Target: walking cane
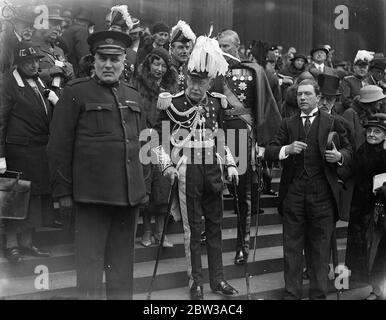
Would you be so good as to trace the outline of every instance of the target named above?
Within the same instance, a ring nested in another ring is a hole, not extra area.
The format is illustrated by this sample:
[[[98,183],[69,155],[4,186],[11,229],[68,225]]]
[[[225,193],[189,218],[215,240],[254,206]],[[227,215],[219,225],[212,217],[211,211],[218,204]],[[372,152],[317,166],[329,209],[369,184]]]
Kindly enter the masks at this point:
[[[240,232],[242,250],[244,258],[245,257],[247,257],[245,247],[245,237],[243,229],[242,230],[241,220],[239,208],[239,201],[237,191],[237,185],[236,180],[234,177],[232,180],[233,185],[234,197],[234,209],[237,216],[237,219]],[[247,294],[247,299],[251,301],[250,286],[250,275],[248,271],[248,261],[245,261],[244,266],[244,273],[246,282]]]
[[[335,228],[332,234],[331,241],[332,258],[334,271],[334,279],[336,279],[336,272],[338,265],[338,254],[337,243],[336,234],[336,230]],[[343,292],[339,289],[337,289],[337,300],[340,300],[340,294]]]
[[[158,267],[159,261],[161,256],[161,252],[163,245],[170,215],[171,215],[172,201],[173,195],[177,188],[178,183],[177,182],[177,177],[175,177],[175,179],[170,189],[168,197],[168,202],[167,213],[165,217],[163,231],[161,236],[160,243],[157,250],[157,255],[155,264],[152,277],[149,288],[147,296],[147,300],[151,300],[151,297],[153,286],[155,279]]]
[[[260,157],[256,157],[256,163],[257,181],[258,187],[257,192],[256,211],[257,209],[256,220],[255,234],[254,243],[254,247],[253,262],[255,262],[256,249],[258,233],[259,220],[260,204],[261,193],[263,189],[262,174],[262,158]]]

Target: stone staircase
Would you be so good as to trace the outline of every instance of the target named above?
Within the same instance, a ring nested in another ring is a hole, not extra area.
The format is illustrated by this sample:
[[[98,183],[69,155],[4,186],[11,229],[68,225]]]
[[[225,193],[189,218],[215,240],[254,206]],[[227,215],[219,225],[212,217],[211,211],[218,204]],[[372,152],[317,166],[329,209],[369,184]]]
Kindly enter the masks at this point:
[[[48,258],[40,258],[26,257],[20,265],[10,265],[6,259],[0,256],[0,299],[59,299],[76,297],[76,279],[73,235],[70,231],[48,228],[43,228],[36,231],[33,238],[36,244],[51,250],[52,256]],[[281,218],[277,212],[277,197],[263,196],[261,202],[265,212],[259,215],[259,225],[257,241],[256,261],[252,261],[256,217],[252,218],[251,241],[251,249],[248,265],[250,276],[250,288],[253,298],[266,299],[280,299],[284,285],[283,274],[282,229]],[[153,289],[152,299],[184,300],[189,299],[188,284],[182,234],[182,224],[178,222],[169,223],[168,238],[174,244],[174,248],[164,248]],[[224,273],[227,280],[238,289],[239,295],[232,299],[246,299],[246,287],[244,275],[244,267],[234,265],[237,219],[232,210],[233,206],[232,199],[224,198],[223,241],[223,255]],[[146,299],[147,293],[152,276],[157,252],[157,245],[146,248],[142,247],[139,242],[142,231],[141,221],[138,225],[134,277],[134,299]],[[342,263],[344,259],[346,243],[347,223],[337,222],[337,232],[339,259]],[[223,297],[212,293],[209,288],[206,249],[202,245],[202,260],[205,280],[204,293],[206,299],[223,299]],[[49,288],[37,289],[35,283],[42,267],[49,272]],[[274,178],[273,183],[273,188],[278,190],[279,178]],[[331,293],[336,289],[331,288]]]

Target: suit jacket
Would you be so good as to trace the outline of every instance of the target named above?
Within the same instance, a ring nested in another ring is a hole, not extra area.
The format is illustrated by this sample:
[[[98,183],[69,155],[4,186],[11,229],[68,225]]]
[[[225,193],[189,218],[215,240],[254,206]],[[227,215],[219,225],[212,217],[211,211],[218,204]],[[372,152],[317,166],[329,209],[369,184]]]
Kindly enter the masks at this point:
[[[7,167],[9,170],[22,172],[22,179],[32,180],[32,194],[48,194],[50,189],[46,148],[49,136],[49,126],[52,115],[52,107],[48,101],[44,97],[44,85],[39,78],[36,82],[39,90],[44,100],[44,104],[24,78],[15,70],[7,78],[5,84],[4,92],[0,106],[0,157],[6,157]]]
[[[316,79],[321,72],[317,69],[314,63],[311,63],[308,70],[314,77]],[[328,67],[325,63],[324,67],[323,74],[333,75],[337,76],[337,74],[336,70],[330,67]]]
[[[320,112],[318,117],[313,121],[319,121],[319,131],[318,136],[320,155],[323,160],[323,170],[333,195],[336,211],[340,217],[339,202],[339,190],[337,170],[338,164],[329,164],[324,160],[328,135],[331,131],[336,131],[339,135],[341,147],[339,151],[342,153],[344,163],[350,162],[352,158],[352,148],[347,138],[347,134],[340,121],[338,121],[332,116],[324,112]],[[295,116],[283,119],[281,125],[279,132],[266,148],[265,155],[265,160],[278,160],[281,147],[290,144],[294,141],[299,141],[299,130],[302,126],[299,125],[300,117],[300,111]],[[294,156],[290,155],[287,159],[283,160],[283,169],[279,191],[279,213],[282,213],[282,206],[290,185],[295,177],[295,167]]]

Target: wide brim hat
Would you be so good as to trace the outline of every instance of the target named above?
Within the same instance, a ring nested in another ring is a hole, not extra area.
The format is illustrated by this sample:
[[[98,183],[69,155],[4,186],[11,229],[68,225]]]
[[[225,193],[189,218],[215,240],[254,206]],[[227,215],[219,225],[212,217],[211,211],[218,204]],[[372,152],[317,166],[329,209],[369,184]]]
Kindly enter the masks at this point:
[[[93,54],[97,53],[115,55],[125,53],[127,48],[131,46],[132,40],[130,36],[125,33],[117,31],[99,31],[101,32],[96,32],[92,34],[88,37],[87,41],[90,47],[90,52]]]
[[[323,95],[332,96],[338,96],[342,94],[339,89],[340,82],[340,78],[334,75],[324,74],[319,74],[318,79],[317,78],[320,89],[320,91]]]
[[[24,8],[17,8],[14,10],[14,14],[11,20],[16,21],[20,21],[24,22],[28,24],[33,24],[37,15],[34,12],[32,8],[28,7]]]
[[[364,103],[370,103],[378,101],[383,99],[386,98],[386,95],[383,94],[383,90],[379,86],[373,85],[368,85],[360,89],[360,93],[359,91],[360,97],[359,102]]]
[[[16,47],[14,53],[14,58],[15,64],[18,64],[24,61],[27,61],[33,59],[41,59],[45,56],[41,54],[40,55],[39,49],[31,44],[30,42],[22,41]]]
[[[386,131],[386,114],[384,113],[377,113],[379,114],[374,114],[364,125],[365,129],[366,128],[371,126],[380,128]]]
[[[323,46],[321,45],[314,47],[310,52],[311,58],[315,52],[318,51],[324,51],[326,54],[327,55],[329,54],[329,50]]]
[[[141,32],[145,30],[144,28],[140,26],[140,20],[138,18],[132,17],[133,24],[133,28],[131,29],[129,33],[132,33]]]

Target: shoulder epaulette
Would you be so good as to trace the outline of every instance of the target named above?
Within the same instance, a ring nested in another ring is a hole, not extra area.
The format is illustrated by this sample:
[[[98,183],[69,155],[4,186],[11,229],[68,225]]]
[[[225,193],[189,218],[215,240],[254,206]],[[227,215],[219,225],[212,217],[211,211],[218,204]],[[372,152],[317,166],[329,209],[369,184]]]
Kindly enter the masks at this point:
[[[78,78],[71,80],[67,82],[67,85],[71,86],[76,84],[89,81],[92,78],[88,77],[84,77],[82,78]]]
[[[184,95],[185,91],[183,90],[179,92],[173,95],[172,94],[172,98],[176,98],[181,96]]]
[[[215,98],[217,98],[221,100],[221,104],[222,108],[226,109],[228,105],[228,103],[227,99],[225,95],[217,92],[210,92],[209,95]]]

